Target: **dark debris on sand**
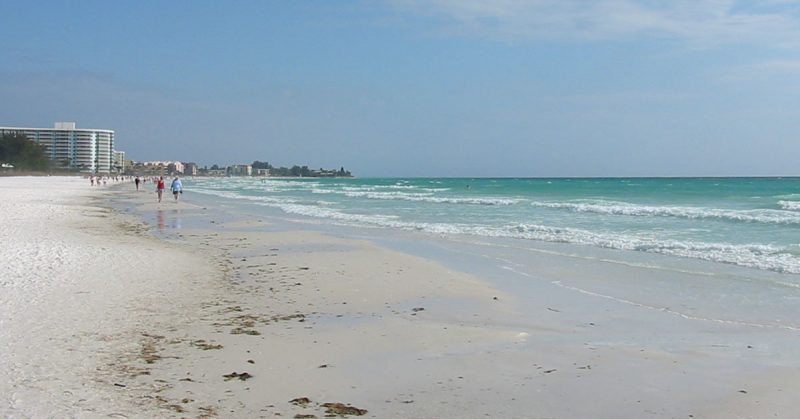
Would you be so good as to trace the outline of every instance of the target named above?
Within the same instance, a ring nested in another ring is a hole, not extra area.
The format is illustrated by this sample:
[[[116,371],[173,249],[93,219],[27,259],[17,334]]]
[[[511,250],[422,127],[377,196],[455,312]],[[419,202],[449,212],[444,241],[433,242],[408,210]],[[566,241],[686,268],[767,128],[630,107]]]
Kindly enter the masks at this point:
[[[362,409],[349,405],[341,403],[324,403],[318,406],[325,408],[325,417],[348,416],[361,416],[368,413],[367,409]],[[300,397],[289,401],[290,404],[305,408],[314,403],[307,397]],[[299,414],[294,416],[297,418],[316,418],[316,415]]]
[[[364,409],[360,409],[352,406],[341,403],[325,403],[320,406],[327,408],[326,409],[327,414],[339,415],[343,416],[348,415],[360,416],[364,415],[369,412]]]
[[[192,342],[191,341],[191,345],[198,348],[202,350],[215,350],[222,349],[223,345],[219,344],[215,344],[209,343],[204,340],[196,340]]]
[[[239,373],[235,372],[231,372],[233,373],[223,375],[223,376],[227,382],[228,381],[238,378],[240,380],[244,381],[249,379],[253,377],[252,375],[246,372]]]

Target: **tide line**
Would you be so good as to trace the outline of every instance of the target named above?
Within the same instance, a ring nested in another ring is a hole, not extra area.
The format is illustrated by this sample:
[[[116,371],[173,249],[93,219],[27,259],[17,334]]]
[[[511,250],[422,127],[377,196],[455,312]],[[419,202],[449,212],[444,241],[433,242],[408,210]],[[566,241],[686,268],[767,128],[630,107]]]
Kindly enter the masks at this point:
[[[663,312],[690,320],[703,321],[729,325],[752,327],[771,329],[782,329],[794,331],[800,331],[800,326],[788,325],[775,325],[741,321],[710,318],[690,315],[673,310],[666,307],[658,307],[640,303],[629,300],[590,291],[576,287],[564,284],[559,280],[550,283],[559,287],[595,297],[604,298],[617,302],[651,310]]]

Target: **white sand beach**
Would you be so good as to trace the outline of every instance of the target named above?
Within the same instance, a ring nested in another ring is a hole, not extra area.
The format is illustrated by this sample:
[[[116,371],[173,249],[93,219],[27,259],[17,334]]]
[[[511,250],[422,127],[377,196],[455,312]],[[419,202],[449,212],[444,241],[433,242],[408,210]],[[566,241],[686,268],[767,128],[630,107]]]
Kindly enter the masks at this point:
[[[155,417],[163,414],[157,404],[147,402],[155,396],[150,389],[122,387],[122,379],[137,372],[125,370],[125,360],[146,356],[149,330],[179,326],[191,321],[183,304],[191,304],[206,288],[195,284],[212,270],[204,258],[175,248],[143,233],[137,224],[96,205],[96,197],[103,193],[103,188],[90,188],[87,179],[60,177],[29,177],[25,178],[0,178],[0,255],[0,288],[0,396],[0,417]]]
[[[131,184],[92,188],[81,178],[0,178],[0,256],[5,263],[0,268],[0,417],[323,417],[327,414],[387,418],[480,417],[580,418],[691,417],[792,417],[797,413],[791,402],[800,389],[795,330],[780,327],[762,328],[677,315],[669,307],[639,306],[572,288],[553,279],[559,275],[605,279],[606,290],[616,287],[612,275],[630,274],[640,268],[564,262],[564,258],[544,255],[531,293],[517,294],[473,272],[463,272],[437,262],[382,247],[370,241],[306,231],[267,231],[269,221],[256,217],[226,220],[213,216],[187,192],[181,203],[155,203],[152,192],[135,192]],[[111,199],[125,211],[109,210]]]

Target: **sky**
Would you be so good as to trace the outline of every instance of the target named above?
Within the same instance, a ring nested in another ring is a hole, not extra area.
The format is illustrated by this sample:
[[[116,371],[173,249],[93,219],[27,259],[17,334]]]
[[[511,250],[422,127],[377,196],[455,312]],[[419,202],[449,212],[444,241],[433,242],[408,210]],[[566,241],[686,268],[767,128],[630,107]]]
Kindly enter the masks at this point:
[[[502,176],[525,177],[570,176],[729,176],[800,175],[800,0],[561,0],[211,1],[3,0],[0,4],[0,126],[52,127],[55,121],[75,121],[79,128],[114,129],[117,148],[134,160],[175,160],[224,165],[266,160],[276,166],[344,167],[358,176]]]

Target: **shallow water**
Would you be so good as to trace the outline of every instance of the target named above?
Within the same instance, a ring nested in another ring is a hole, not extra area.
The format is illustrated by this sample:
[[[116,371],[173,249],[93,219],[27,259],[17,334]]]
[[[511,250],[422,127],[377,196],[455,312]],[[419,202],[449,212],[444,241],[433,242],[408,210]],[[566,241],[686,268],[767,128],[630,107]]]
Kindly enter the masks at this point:
[[[503,211],[521,218],[526,211],[544,219],[530,194],[526,199],[520,192],[491,197],[515,202],[495,205],[409,202],[402,207],[393,199],[386,208],[368,208],[369,198],[347,196],[342,191],[353,191],[355,182],[373,182],[364,188],[384,188],[374,180],[309,180],[199,179],[189,181],[200,195],[190,194],[194,202],[208,207],[206,216],[183,218],[184,226],[223,220],[235,221],[230,228],[270,230],[312,229],[339,236],[369,240],[400,251],[432,259],[490,281],[521,299],[519,322],[539,318],[542,305],[556,309],[581,310],[571,302],[577,293],[590,302],[587,323],[596,315],[596,304],[608,305],[609,309],[688,321],[700,325],[714,324],[769,333],[796,333],[799,329],[797,303],[800,299],[800,275],[793,273],[799,261],[792,248],[800,227],[791,223],[734,219],[677,217],[670,215],[628,215],[546,209],[558,213],[542,222],[564,225],[553,229],[579,229],[574,226],[596,216],[593,234],[614,234],[627,237],[692,235],[694,245],[712,236],[719,238],[715,248],[705,255],[586,243],[579,241],[537,239],[522,235],[481,234],[493,231],[491,215]],[[755,203],[747,207],[729,191],[713,199],[716,210],[754,214]],[[405,224],[366,222],[354,216],[390,219],[397,223],[428,223],[422,218],[442,218],[432,225],[447,225],[455,228],[451,231],[407,228]],[[468,223],[446,223],[444,212],[456,211],[453,206],[465,207],[461,219],[470,219],[475,232],[455,229]],[[749,258],[732,259],[743,245],[735,242],[745,236],[760,237],[761,242],[747,243],[748,248],[777,249],[744,254]],[[314,204],[307,200],[323,188],[340,203]],[[423,187],[392,180],[385,188],[417,190]],[[449,185],[466,180],[421,180]],[[234,228],[237,220],[265,220]],[[702,198],[694,198],[693,211],[700,212]],[[783,194],[777,200],[800,199],[800,195]],[[763,180],[742,181],[751,189]],[[783,244],[773,239],[768,230],[785,240]],[[688,192],[672,191],[673,196],[694,195]],[[655,207],[652,196],[640,199]],[[327,211],[346,216],[326,217]],[[693,224],[692,228],[681,230],[681,224]],[[483,212],[484,219],[468,212]],[[783,265],[762,266],[767,264],[777,261]],[[638,320],[627,318],[621,325]],[[599,180],[600,184],[620,180]],[[722,180],[694,180],[717,183]],[[685,196],[681,205],[689,207]],[[648,224],[661,227],[643,228]],[[786,184],[795,187],[796,180]],[[676,247],[688,251],[689,246]],[[620,336],[627,330],[622,326]]]
[[[668,178],[646,179],[310,179],[198,178],[186,180],[187,189],[228,199],[232,202],[278,208],[288,220],[320,220],[330,224],[425,232],[451,237],[468,237],[489,240],[513,238],[525,241],[567,243],[593,247],[662,254],[792,274],[800,274],[800,178]]]

